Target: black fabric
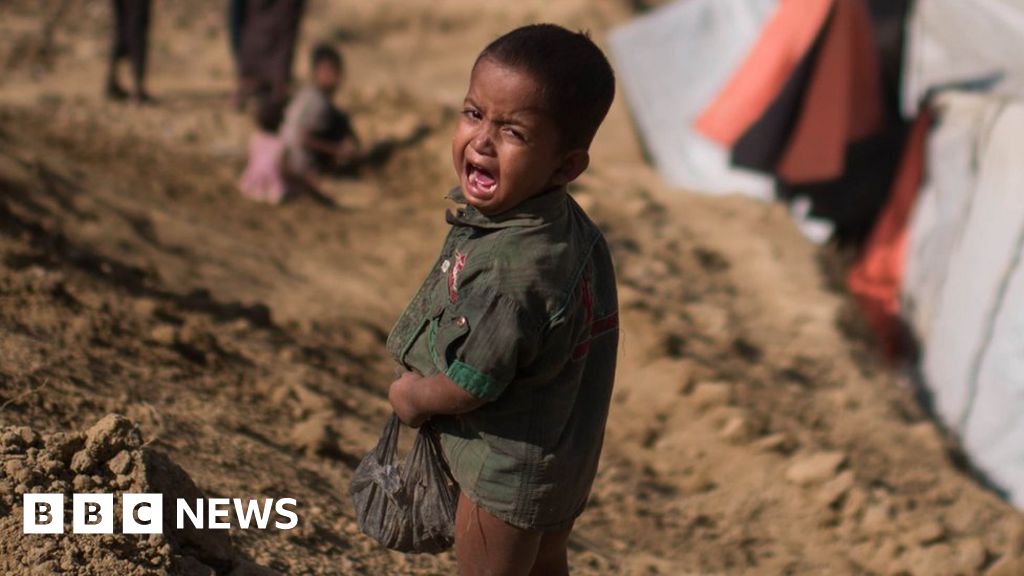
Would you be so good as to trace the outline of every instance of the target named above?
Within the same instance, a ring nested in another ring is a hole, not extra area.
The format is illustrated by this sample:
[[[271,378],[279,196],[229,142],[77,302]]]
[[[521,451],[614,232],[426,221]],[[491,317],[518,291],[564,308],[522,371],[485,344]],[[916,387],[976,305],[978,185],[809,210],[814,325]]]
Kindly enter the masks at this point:
[[[810,48],[801,60],[779,94],[761,117],[748,128],[735,143],[731,152],[731,161],[734,165],[773,175],[789,140],[803,104],[805,92],[824,37],[832,17],[830,13]]]
[[[245,6],[245,15],[240,38],[239,67],[241,76],[252,83],[252,89],[256,92],[270,91],[274,97],[285,97],[292,74],[292,65],[301,19],[304,9],[305,0],[249,0]]]
[[[779,197],[790,200],[805,196],[811,203],[811,216],[831,221],[835,227],[833,239],[841,245],[862,245],[869,235],[882,208],[888,199],[896,171],[898,167],[907,132],[906,124],[892,123],[879,134],[852,144],[847,149],[847,166],[843,175],[837,180],[821,183],[794,185],[776,180],[776,191]]]
[[[332,106],[329,119],[324,128],[312,131],[311,136],[316,139],[332,143],[341,143],[348,139],[357,140],[356,135],[349,116],[344,112]],[[336,163],[335,157],[331,154],[317,151],[313,153],[314,160],[318,168],[325,170],[331,169]]]
[[[872,22],[873,35],[880,59],[883,93],[888,119],[900,122],[900,93],[905,37],[905,24],[913,0],[867,0]]]
[[[137,82],[144,78],[146,65],[150,16],[151,0],[113,0],[112,7],[115,22],[111,55],[112,64],[122,58],[128,58],[131,63],[134,76]]]
[[[904,48],[904,29],[912,0],[868,0],[875,42],[879,55],[886,115],[885,128],[878,134],[850,145],[847,149],[846,171],[839,179],[822,183],[791,185],[777,180],[776,191],[779,197],[788,200],[804,197],[811,201],[811,216],[828,220],[836,227],[832,238],[841,245],[862,245],[866,240],[889,197],[893,181],[900,162],[909,126],[901,119],[900,104],[900,89]]]
[[[449,549],[454,541],[454,524],[458,490],[444,457],[437,433],[426,423],[419,431],[411,451],[403,464],[397,464],[397,447],[400,425],[397,416],[391,415],[377,445],[363,460],[354,472],[349,489],[360,529],[387,548],[406,553],[438,553]]]

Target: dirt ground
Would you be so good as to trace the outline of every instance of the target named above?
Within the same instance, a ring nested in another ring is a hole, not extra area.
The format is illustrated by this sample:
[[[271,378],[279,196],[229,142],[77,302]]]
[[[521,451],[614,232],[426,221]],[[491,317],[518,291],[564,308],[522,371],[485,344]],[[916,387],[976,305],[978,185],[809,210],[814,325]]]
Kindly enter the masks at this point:
[[[150,63],[155,106],[114,105],[100,98],[107,46],[108,4],[102,0],[59,2],[6,2],[0,6],[0,480],[0,572],[15,574],[213,574],[448,574],[453,557],[391,554],[358,533],[346,488],[356,462],[372,447],[388,413],[385,393],[393,370],[382,349],[389,326],[420,281],[445,232],[443,195],[453,183],[447,140],[475,54],[490,38],[520,23],[550,21],[592,30],[599,43],[608,27],[629,18],[639,3],[625,0],[484,2],[465,0],[310,1],[301,47],[323,38],[340,43],[350,72],[339,100],[351,111],[357,130],[383,152],[358,178],[326,184],[332,207],[305,198],[276,208],[246,202],[234,190],[251,124],[230,105],[233,82],[221,2],[156,2]],[[1024,574],[1024,517],[973,480],[950,445],[861,339],[848,337],[847,305],[822,272],[820,250],[804,241],[781,208],[740,198],[710,198],[666,188],[647,165],[620,97],[595,143],[593,167],[573,192],[607,233],[618,269],[623,320],[620,366],[601,467],[590,504],[571,540],[571,560],[576,574]],[[21,491],[152,488],[159,477],[177,479],[166,489],[229,497],[296,497],[301,523],[294,531],[232,529],[229,540],[21,536]]]

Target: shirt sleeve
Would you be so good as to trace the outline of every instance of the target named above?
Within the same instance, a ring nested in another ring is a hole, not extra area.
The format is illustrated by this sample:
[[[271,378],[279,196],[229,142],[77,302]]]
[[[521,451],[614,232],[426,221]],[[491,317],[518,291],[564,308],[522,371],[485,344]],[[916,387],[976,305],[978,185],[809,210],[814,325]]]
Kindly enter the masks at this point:
[[[301,139],[308,133],[315,130],[323,124],[324,106],[318,95],[313,92],[309,87],[296,94],[286,111],[285,120],[283,132],[288,140],[294,144],[301,145]]]
[[[438,352],[444,354],[447,362],[446,376],[456,384],[477,398],[488,401],[497,399],[516,375],[517,368],[527,362],[535,353],[534,349],[538,340],[534,323],[515,301],[499,293],[492,292],[473,296],[467,294],[444,313],[438,332]]]

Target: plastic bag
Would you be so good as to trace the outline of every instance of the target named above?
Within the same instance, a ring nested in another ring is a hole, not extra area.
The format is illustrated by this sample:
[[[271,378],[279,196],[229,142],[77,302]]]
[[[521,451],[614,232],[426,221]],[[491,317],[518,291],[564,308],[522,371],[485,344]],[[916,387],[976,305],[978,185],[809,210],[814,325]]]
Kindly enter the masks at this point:
[[[387,548],[405,553],[438,553],[450,549],[454,539],[454,523],[458,489],[445,460],[437,433],[426,424],[420,428],[411,451],[402,465],[396,462],[400,423],[395,414],[388,421],[375,449],[366,456],[354,472],[349,491],[356,512],[357,522],[361,530]]]

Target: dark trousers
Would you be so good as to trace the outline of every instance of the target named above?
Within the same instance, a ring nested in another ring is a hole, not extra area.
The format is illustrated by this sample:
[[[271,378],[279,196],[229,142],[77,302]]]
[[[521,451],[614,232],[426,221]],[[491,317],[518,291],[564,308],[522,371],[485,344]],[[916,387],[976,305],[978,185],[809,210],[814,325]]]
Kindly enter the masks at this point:
[[[268,92],[274,98],[286,98],[291,78],[292,62],[304,7],[304,0],[248,0],[244,6],[245,13],[240,37],[239,54],[239,66],[241,78],[248,92]]]
[[[232,56],[238,68],[239,62],[242,38],[242,34],[245,26],[246,14],[246,0],[229,0],[228,16],[229,39]]]
[[[110,62],[110,80],[116,79],[115,72],[117,62],[124,58],[130,59],[133,75],[137,89],[141,89],[145,76],[150,16],[151,0],[112,0],[112,7],[115,23]]]

